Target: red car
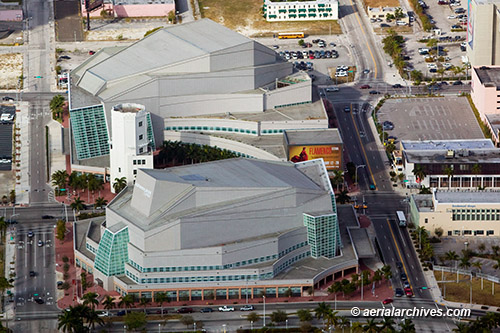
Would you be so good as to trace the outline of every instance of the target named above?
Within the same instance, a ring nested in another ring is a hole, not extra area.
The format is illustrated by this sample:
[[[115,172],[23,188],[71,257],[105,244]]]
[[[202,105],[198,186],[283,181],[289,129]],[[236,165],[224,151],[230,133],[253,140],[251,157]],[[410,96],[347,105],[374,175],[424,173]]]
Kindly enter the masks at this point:
[[[385,304],[389,304],[393,302],[393,299],[389,298],[385,299],[384,299],[382,303],[385,305]]]
[[[315,58],[314,54],[309,54],[309,59],[315,59]]]
[[[94,55],[95,53],[96,52],[91,50],[87,53],[89,53],[89,55]]]
[[[404,290],[407,297],[412,297],[414,296],[413,292],[411,288],[405,288]]]
[[[370,85],[366,84],[365,85],[361,85],[360,88],[361,89],[370,89],[371,88]]]

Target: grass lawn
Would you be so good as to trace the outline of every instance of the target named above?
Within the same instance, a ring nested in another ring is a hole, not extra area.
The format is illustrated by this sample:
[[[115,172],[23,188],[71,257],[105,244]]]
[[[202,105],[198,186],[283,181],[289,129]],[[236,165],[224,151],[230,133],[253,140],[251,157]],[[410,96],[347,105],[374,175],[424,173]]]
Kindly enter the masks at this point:
[[[472,302],[475,304],[481,304],[493,306],[500,306],[500,285],[486,280],[483,281],[483,289],[481,289],[481,278],[472,278]],[[446,283],[446,295],[445,299],[449,301],[468,303],[470,302],[470,276],[466,275],[459,275],[459,283]],[[444,281],[456,280],[456,273],[448,273],[444,272]],[[434,274],[442,291],[443,291],[443,284],[440,283],[442,276],[440,271],[435,271]],[[492,284],[494,284],[494,295],[492,295]]]
[[[240,0],[236,1],[224,0],[199,0],[199,4],[202,17],[208,18],[244,35],[251,37],[268,37],[281,32],[286,32],[303,31],[308,35],[329,34],[331,29],[331,34],[342,34],[341,28],[336,20],[321,21],[283,22],[267,22],[263,17],[262,10],[263,0]]]
[[[384,6],[391,7],[400,7],[400,4],[398,0],[364,0],[365,6],[374,7],[381,7],[379,6],[386,7]]]

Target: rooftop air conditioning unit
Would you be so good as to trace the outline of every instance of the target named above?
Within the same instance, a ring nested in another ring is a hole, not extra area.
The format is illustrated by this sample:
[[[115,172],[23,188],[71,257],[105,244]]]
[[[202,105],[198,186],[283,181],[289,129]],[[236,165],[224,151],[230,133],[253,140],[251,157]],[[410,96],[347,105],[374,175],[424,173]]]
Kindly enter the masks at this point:
[[[455,153],[454,150],[448,150],[446,154],[446,159],[451,159],[455,157]]]

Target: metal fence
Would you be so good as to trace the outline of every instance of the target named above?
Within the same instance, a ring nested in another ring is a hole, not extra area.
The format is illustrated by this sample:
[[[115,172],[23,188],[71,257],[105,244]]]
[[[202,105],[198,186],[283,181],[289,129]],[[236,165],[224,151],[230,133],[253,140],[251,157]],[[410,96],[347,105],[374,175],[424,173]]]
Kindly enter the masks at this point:
[[[439,271],[452,273],[456,273],[464,275],[470,275],[488,280],[488,281],[498,283],[500,284],[500,278],[496,276],[492,276],[487,274],[480,273],[469,270],[459,269],[451,267],[434,265],[433,267],[434,271]]]

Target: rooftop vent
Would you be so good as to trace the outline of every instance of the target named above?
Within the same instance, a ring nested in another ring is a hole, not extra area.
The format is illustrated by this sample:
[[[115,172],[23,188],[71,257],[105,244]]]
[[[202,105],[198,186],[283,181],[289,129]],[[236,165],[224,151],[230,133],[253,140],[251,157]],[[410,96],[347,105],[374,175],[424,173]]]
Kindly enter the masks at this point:
[[[451,159],[455,157],[455,153],[454,150],[448,150],[445,157],[447,158],[445,159]]]

